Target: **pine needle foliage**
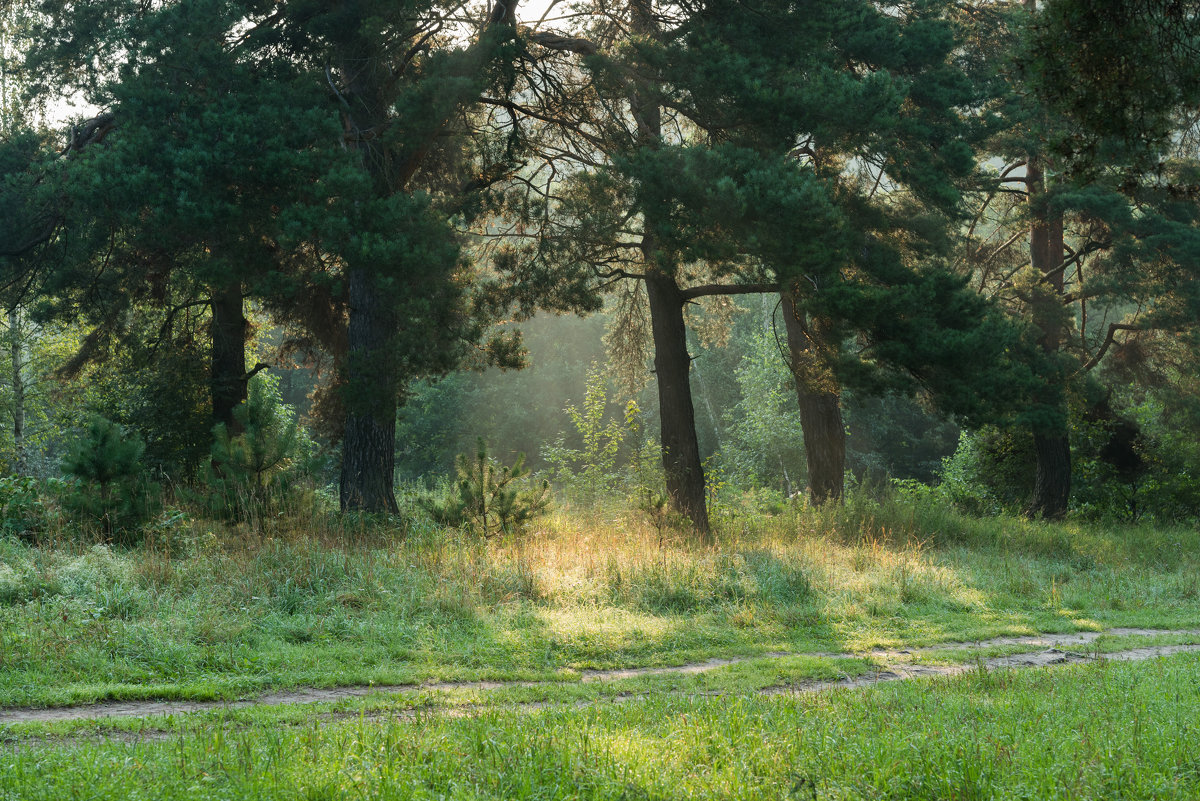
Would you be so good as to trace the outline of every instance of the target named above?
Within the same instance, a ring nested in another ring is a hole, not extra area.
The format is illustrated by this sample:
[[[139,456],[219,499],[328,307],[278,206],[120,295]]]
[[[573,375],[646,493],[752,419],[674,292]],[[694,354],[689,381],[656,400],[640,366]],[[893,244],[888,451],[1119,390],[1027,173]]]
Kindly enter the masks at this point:
[[[234,417],[242,431],[236,433],[224,424],[218,424],[213,430],[211,485],[217,490],[218,501],[228,510],[236,510],[247,504],[257,507],[268,502],[286,484],[288,472],[300,456],[301,444],[296,421],[286,410],[274,388],[266,381],[257,378],[249,383],[247,400],[234,410]]]
[[[459,454],[456,460],[456,481],[452,490],[439,500],[424,500],[421,505],[439,524],[461,528],[487,538],[502,534],[519,533],[531,520],[545,512],[551,500],[549,482],[544,480],[536,487],[528,487],[529,470],[524,467],[525,454],[519,454],[511,467],[503,465],[489,455],[485,441],[480,437],[474,455]]]
[[[65,497],[65,504],[84,524],[98,524],[105,539],[124,544],[136,544],[138,526],[153,514],[152,499],[158,496],[158,488],[145,481],[141,459],[146,446],[139,436],[125,431],[121,426],[99,415],[93,415],[63,461],[62,470],[80,481],[74,492]]]

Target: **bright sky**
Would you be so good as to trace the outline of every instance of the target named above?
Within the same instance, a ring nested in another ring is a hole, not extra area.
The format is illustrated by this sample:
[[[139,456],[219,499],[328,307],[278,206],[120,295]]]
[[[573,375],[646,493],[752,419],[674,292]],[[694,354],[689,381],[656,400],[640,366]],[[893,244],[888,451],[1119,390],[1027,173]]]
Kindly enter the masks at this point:
[[[568,0],[526,0],[518,0],[517,16],[520,23],[531,26],[535,25],[549,9],[553,1],[556,5],[547,18],[549,20],[568,13]],[[562,28],[561,23],[547,22],[547,27]]]

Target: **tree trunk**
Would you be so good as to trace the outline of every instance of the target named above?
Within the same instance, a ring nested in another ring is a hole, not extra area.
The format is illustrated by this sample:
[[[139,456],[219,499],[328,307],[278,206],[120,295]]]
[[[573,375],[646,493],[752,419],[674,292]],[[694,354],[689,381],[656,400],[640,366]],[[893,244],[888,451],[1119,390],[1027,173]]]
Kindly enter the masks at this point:
[[[388,358],[396,323],[391,304],[393,295],[377,285],[372,264],[350,263],[347,269],[348,299],[348,350],[343,371],[346,415],[340,482],[340,509],[376,513],[398,513],[394,490],[394,470],[398,379],[394,373],[395,363]],[[394,148],[375,142],[374,132],[387,130],[390,104],[388,85],[394,80],[386,54],[357,27],[347,26],[339,58],[346,104],[343,113],[344,129],[355,134],[345,144],[356,153],[362,169],[370,176],[375,197],[388,197],[404,191],[403,180],[396,172]],[[368,25],[366,17],[356,21],[358,26]]]
[[[836,380],[822,360],[819,352],[822,345],[821,326],[816,322],[809,326],[790,291],[783,291],[781,295],[792,371],[795,381],[807,460],[810,501],[816,507],[828,502],[840,503],[844,494],[845,455],[845,431],[840,408],[840,392]]]
[[[676,278],[655,264],[658,254],[650,220],[644,220],[640,247],[646,275],[645,282],[650,311],[661,425],[662,457],[668,494],[673,509],[687,517],[698,532],[707,537],[710,527],[706,504],[704,475],[700,459],[689,375],[691,360],[687,347],[683,299]],[[631,114],[637,127],[639,145],[650,150],[662,145],[662,110],[643,82],[635,81],[629,100]],[[650,37],[657,35],[658,23],[653,10],[653,0],[634,0],[631,4],[631,28],[635,34]]]
[[[370,272],[363,268],[349,270],[349,353],[346,368],[346,418],[340,486],[340,503],[342,510],[398,513],[394,492],[394,469],[397,403],[395,381],[388,368],[387,349],[392,323],[378,293],[373,290]]]
[[[1067,434],[1049,435],[1035,432],[1034,441],[1036,460],[1035,482],[1032,499],[1025,513],[1031,518],[1060,519],[1065,514],[1069,500],[1071,481],[1071,451]]]
[[[235,408],[247,398],[245,346],[249,326],[244,315],[242,286],[240,281],[232,281],[222,286],[213,288],[211,299],[211,355],[210,390],[214,423],[223,423],[231,434],[241,433],[241,427],[233,413]]]
[[[10,351],[13,398],[12,421],[15,455],[13,469],[17,475],[25,475],[27,471],[27,464],[25,434],[25,419],[26,391],[24,371],[23,346],[24,334],[20,308],[15,305],[9,312]]]
[[[706,505],[704,476],[699,454],[689,376],[691,359],[687,347],[682,297],[674,278],[651,271],[646,279],[655,354],[654,360],[658,389],[664,469],[668,494],[673,508],[688,518],[698,531],[707,535],[710,529]]]
[[[1064,319],[1061,299],[1064,289],[1063,259],[1064,255],[1063,217],[1060,211],[1037,206],[1037,199],[1046,192],[1044,169],[1040,158],[1030,157],[1027,168],[1027,185],[1032,206],[1030,240],[1031,263],[1036,275],[1043,277],[1033,294],[1031,305],[1033,321],[1040,331],[1040,344],[1044,352],[1052,357],[1060,350],[1064,335]],[[1049,421],[1034,431],[1036,463],[1034,491],[1025,514],[1031,518],[1061,519],[1067,512],[1071,486],[1071,457],[1067,426],[1068,415],[1063,387],[1053,387],[1046,392],[1053,397],[1039,400],[1055,407]]]

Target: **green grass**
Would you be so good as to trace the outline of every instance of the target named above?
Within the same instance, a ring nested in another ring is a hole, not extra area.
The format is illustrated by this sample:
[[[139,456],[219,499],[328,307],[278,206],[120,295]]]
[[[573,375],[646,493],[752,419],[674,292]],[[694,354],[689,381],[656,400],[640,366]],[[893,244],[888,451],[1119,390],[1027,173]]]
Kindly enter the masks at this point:
[[[202,521],[156,547],[127,552],[71,544],[40,548],[0,539],[0,706],[65,704],[107,699],[231,698],[298,685],[396,684],[437,679],[561,679],[580,669],[677,664],[719,656],[925,646],[1011,634],[1127,626],[1200,627],[1200,533],[1192,529],[1108,528],[963,518],[945,510],[860,499],[839,510],[736,517],[716,510],[717,544],[705,547],[680,534],[663,538],[634,514],[555,515],[524,538],[480,544],[435,529],[342,531],[319,521],[271,520],[266,536]]]
[[[493,687],[485,690],[471,685],[443,688],[414,687],[397,691],[381,690],[365,695],[312,703],[221,707],[181,715],[159,714],[134,717],[99,717],[46,722],[28,721],[0,725],[0,742],[73,736],[142,733],[177,733],[200,723],[227,726],[293,724],[358,715],[376,717],[424,711],[457,713],[482,707],[495,708],[517,705],[584,704],[657,695],[724,695],[753,694],[761,690],[808,686],[812,682],[830,682],[871,673],[880,668],[872,660],[848,658],[833,659],[804,656],[752,659],[698,674],[658,674],[601,682],[561,682]]]
[[[0,758],[0,798],[26,801],[79,797],[114,799],[600,799],[1195,799],[1200,787],[1200,656],[1184,655],[1140,664],[1100,664],[1045,670],[971,674],[953,679],[908,682],[800,697],[699,697],[659,696],[621,703],[514,710],[497,707],[460,718],[430,712],[409,720],[282,718],[295,711],[250,711],[237,724],[208,717],[187,720],[167,741],[19,742]]]

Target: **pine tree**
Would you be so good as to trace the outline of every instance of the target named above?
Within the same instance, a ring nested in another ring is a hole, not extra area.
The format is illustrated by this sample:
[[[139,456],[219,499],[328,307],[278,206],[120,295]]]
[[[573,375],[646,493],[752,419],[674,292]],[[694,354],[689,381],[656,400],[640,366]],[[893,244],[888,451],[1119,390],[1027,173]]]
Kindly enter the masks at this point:
[[[218,422],[213,431],[211,482],[219,492],[226,508],[241,507],[241,513],[247,515],[270,503],[286,472],[300,455],[299,430],[294,417],[285,410],[275,389],[261,376],[250,382],[247,400],[232,411],[238,425],[234,430]]]
[[[76,513],[100,525],[104,537],[128,543],[136,539],[136,526],[150,516],[153,489],[143,481],[141,459],[145,446],[140,438],[126,432],[121,426],[94,414],[62,462],[63,471],[81,482],[79,489],[68,498],[68,503]]]
[[[531,520],[544,512],[550,502],[549,483],[544,481],[532,488],[526,486],[530,471],[524,467],[524,454],[519,454],[513,465],[505,467],[489,456],[485,441],[480,437],[474,455],[460,454],[456,461],[457,478],[451,493],[439,500],[425,502],[424,506],[437,523],[449,526],[465,527],[484,537],[518,532]]]
[[[640,280],[645,286],[660,403],[664,465],[671,502],[703,532],[708,528],[690,388],[685,307],[706,296],[772,292],[791,297],[791,318],[797,321],[796,360],[807,350],[812,369],[796,364],[799,399],[814,442],[831,442],[829,459],[813,453],[814,500],[840,497],[844,446],[837,391],[841,381],[876,389],[895,384],[925,387],[958,411],[979,410],[987,381],[979,368],[989,359],[999,360],[1013,334],[936,261],[946,250],[958,194],[954,181],[971,172],[970,125],[962,111],[983,95],[954,56],[956,38],[949,5],[923,3],[886,10],[865,2],[747,5],[719,0],[675,7],[635,1],[622,30],[597,29],[591,39],[538,33],[529,38],[546,48],[582,54],[599,110],[623,103],[621,114],[560,115],[558,151],[566,144],[590,170],[574,170],[563,189],[551,186],[546,234],[524,261],[511,262],[516,282],[551,308],[588,308],[589,295],[619,280]],[[854,336],[866,341],[867,348],[842,348]],[[598,43],[614,39],[622,42],[609,50]]]
[[[1200,70],[1180,52],[1198,34],[1193,22],[1173,16],[1174,3],[1095,4],[1087,0],[1054,0],[1046,4],[1010,3],[990,39],[1006,45],[989,56],[997,75],[1007,82],[996,108],[1005,123],[983,152],[985,158],[1004,157],[1006,164],[983,189],[962,262],[977,285],[1030,326],[1035,348],[1024,353],[1036,380],[1016,421],[1032,440],[1035,475],[1027,515],[1056,519],[1067,513],[1072,491],[1071,405],[1106,396],[1096,382],[1112,357],[1153,354],[1158,337],[1194,336],[1200,316],[1200,274],[1194,269],[1200,218],[1195,200],[1197,156],[1181,126],[1182,114],[1200,94]],[[1111,33],[1127,22],[1129,30],[1115,39]],[[1163,51],[1146,58],[1150,47]]]
[[[455,217],[471,214],[474,198],[510,167],[516,147],[494,151],[476,141],[487,137],[464,121],[464,110],[486,86],[504,83],[504,64],[514,56],[512,18],[501,2],[475,37],[451,24],[445,5],[431,0],[261,3],[257,0],[174,0],[158,4],[69,2],[46,3],[37,45],[27,61],[43,95],[79,93],[106,112],[80,129],[56,166],[68,204],[56,243],[90,257],[59,260],[53,273],[40,278],[41,291],[75,308],[83,297],[99,328],[119,324],[130,301],[149,297],[177,310],[204,303],[211,311],[213,418],[231,428],[238,426],[233,413],[256,369],[246,370],[244,299],[255,297],[279,319],[297,325],[338,361],[339,407],[344,413],[342,506],[372,511],[396,511],[392,485],[397,400],[410,378],[445,372],[481,349],[492,359],[512,363],[515,349],[501,340],[481,346],[487,315],[470,300]],[[75,147],[75,140],[91,143],[103,129],[103,146]]]

